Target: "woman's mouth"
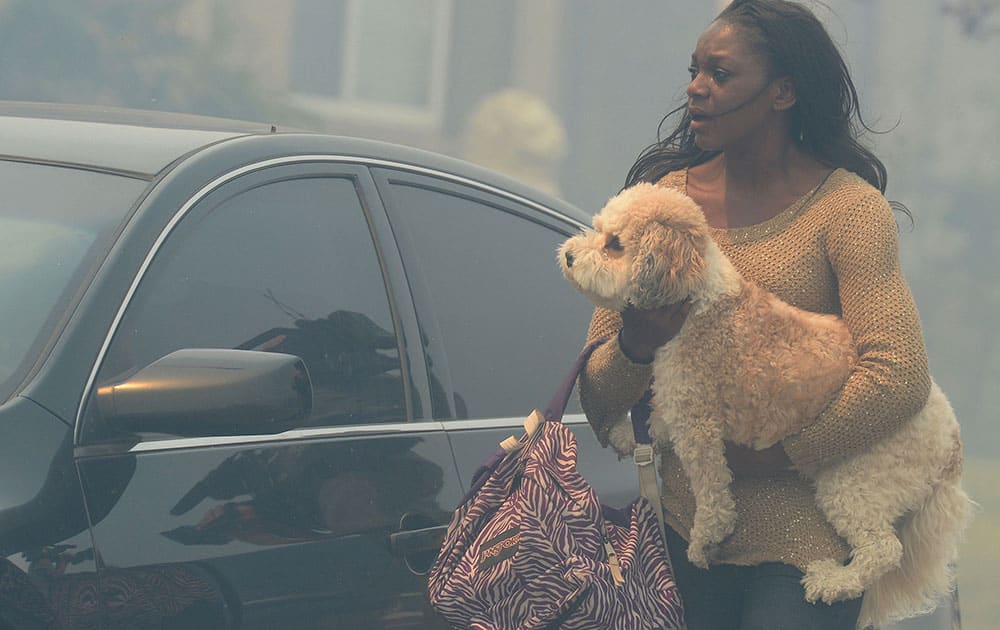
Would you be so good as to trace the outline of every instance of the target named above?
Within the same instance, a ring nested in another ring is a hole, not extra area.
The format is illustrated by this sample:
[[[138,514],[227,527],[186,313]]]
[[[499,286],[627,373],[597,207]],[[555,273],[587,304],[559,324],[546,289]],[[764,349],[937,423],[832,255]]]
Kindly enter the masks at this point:
[[[697,129],[703,127],[709,123],[712,119],[712,117],[702,112],[689,111],[689,117],[691,121],[691,129]]]

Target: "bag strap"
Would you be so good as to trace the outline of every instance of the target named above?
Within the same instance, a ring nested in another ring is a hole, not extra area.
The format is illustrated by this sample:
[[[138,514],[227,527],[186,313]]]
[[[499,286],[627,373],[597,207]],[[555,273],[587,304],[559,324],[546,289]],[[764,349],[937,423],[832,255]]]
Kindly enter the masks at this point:
[[[519,450],[528,443],[541,424],[546,421],[560,422],[577,379],[587,361],[594,350],[609,338],[602,338],[591,342],[585,346],[569,373],[552,397],[544,414],[535,409],[524,422],[525,433],[520,439],[512,435],[500,442],[500,447],[473,475],[469,490],[458,505],[463,505],[474,496],[485,483],[490,475],[508,455]]]
[[[648,421],[651,415],[652,385],[651,379],[650,386],[643,395],[633,406],[630,411],[634,437],[637,444],[651,444],[652,440],[649,433],[648,426]]]
[[[596,348],[606,342],[609,338],[602,338],[590,342],[584,348],[564,381],[554,394],[544,412],[545,421],[556,422],[561,422],[570,397],[576,383],[587,361]]]
[[[586,363],[596,348],[611,338],[607,337],[594,340],[586,345],[576,360],[569,373],[552,397],[544,413],[535,410],[524,423],[525,435],[519,439],[512,435],[500,443],[501,449],[477,472],[478,482],[466,497],[472,496],[485,479],[483,473],[494,469],[505,456],[522,448],[536,432],[542,422],[561,422],[572,391]],[[633,460],[637,467],[640,493],[650,504],[656,516],[665,552],[667,548],[665,522],[663,515],[660,487],[651,437],[648,430],[648,421],[651,415],[652,381],[650,387],[631,409],[630,414],[636,446],[633,452]]]
[[[512,435],[500,442],[500,448],[482,465],[473,474],[469,490],[458,505],[463,505],[476,495],[492,473],[507,456],[523,448],[537,432],[540,425],[545,421],[561,422],[571,394],[577,379],[590,356],[597,347],[609,339],[603,338],[592,341],[585,346],[569,373],[552,397],[544,413],[534,410],[524,422],[525,434],[520,438]]]
[[[640,494],[649,501],[657,518],[665,551],[667,548],[666,533],[659,481],[656,469],[655,455],[648,429],[648,421],[651,414],[652,382],[650,387],[630,411],[631,418],[636,445],[633,452],[633,460],[637,468],[639,482]]]
[[[570,397],[578,378],[590,356],[597,347],[605,342],[610,338],[601,338],[588,343],[577,358],[567,376],[553,395],[543,413],[536,409],[528,416],[524,423],[525,434],[520,438],[511,435],[500,443],[502,451],[509,454],[519,450],[525,446],[536,433],[543,422],[561,422]]]

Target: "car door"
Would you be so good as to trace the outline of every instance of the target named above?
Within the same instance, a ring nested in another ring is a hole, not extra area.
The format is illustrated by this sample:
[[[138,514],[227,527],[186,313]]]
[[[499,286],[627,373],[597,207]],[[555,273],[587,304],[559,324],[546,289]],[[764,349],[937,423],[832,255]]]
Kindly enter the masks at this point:
[[[44,404],[23,386],[60,333],[81,287],[86,285],[127,210],[149,183],[140,178],[74,168],[67,164],[0,159],[0,188],[5,192],[0,207],[0,316],[4,327],[0,339],[0,628],[93,628],[100,622],[101,610],[93,594],[97,586],[95,554],[73,455],[73,430],[50,404]],[[72,387],[71,379],[60,380],[61,387]]]
[[[310,163],[244,168],[211,192],[188,203],[151,257],[121,313],[93,381],[79,433],[78,464],[93,523],[108,627],[373,628],[424,628],[437,623],[425,605],[423,577],[461,491],[445,431],[420,408],[427,392],[416,392],[408,357],[413,315],[409,300],[397,300],[385,286],[398,283],[400,261],[390,243],[376,238],[386,228],[367,169],[341,164]],[[281,415],[286,406],[300,412]]]
[[[467,486],[476,470],[505,437],[521,433],[524,419],[534,408],[543,409],[566,376],[584,344],[593,308],[562,276],[556,264],[556,248],[581,226],[555,211],[526,199],[444,178],[385,169],[376,175],[404,261],[418,311],[421,333],[427,342],[428,369],[435,392],[433,415],[446,423],[462,482]],[[638,496],[635,468],[598,444],[573,395],[565,420],[578,438],[578,468],[608,504],[622,505]]]

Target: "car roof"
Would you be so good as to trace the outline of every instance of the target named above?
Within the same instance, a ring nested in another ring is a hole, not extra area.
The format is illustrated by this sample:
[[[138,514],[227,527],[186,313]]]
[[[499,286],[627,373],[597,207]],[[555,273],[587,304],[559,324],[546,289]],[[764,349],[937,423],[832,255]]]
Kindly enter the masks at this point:
[[[269,150],[280,152],[301,151],[389,161],[442,171],[505,190],[555,209],[580,222],[589,222],[589,216],[578,208],[494,171],[454,158],[410,147],[372,140],[282,128],[270,124],[183,114],[98,106],[0,101],[0,158],[69,165],[151,179],[182,157],[209,146],[244,137],[252,146],[270,135]]]
[[[129,173],[149,178],[180,157],[194,150],[216,142],[237,136],[270,131],[271,126],[204,117],[93,106],[0,102],[0,135],[3,139],[0,155],[6,158],[69,164],[97,169]]]

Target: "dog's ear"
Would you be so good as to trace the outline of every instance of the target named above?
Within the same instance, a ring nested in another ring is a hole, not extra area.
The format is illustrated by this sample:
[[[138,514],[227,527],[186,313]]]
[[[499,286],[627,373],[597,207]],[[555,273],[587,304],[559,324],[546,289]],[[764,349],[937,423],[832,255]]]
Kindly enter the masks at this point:
[[[684,300],[703,280],[706,264],[703,256],[699,233],[656,222],[647,225],[638,239],[638,248],[632,262],[632,276],[636,307],[644,309],[655,308]]]

